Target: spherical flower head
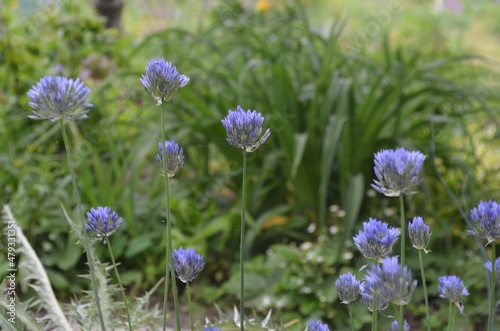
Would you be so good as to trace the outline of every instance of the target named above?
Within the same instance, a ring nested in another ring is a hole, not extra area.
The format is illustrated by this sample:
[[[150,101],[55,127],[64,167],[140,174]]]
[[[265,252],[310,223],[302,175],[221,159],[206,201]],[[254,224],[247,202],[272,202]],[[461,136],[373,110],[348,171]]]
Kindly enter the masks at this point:
[[[91,90],[78,78],[75,80],[60,76],[45,76],[34,86],[29,90],[27,94],[30,100],[29,105],[34,109],[32,115],[28,115],[29,118],[41,120],[46,119],[53,121],[65,119],[70,120],[87,118],[87,113],[92,105],[86,102],[87,97]]]
[[[342,304],[348,304],[356,300],[359,294],[359,289],[360,283],[355,276],[349,272],[341,275],[335,282],[335,286],[339,295]]]
[[[363,229],[353,239],[360,252],[368,259],[374,259],[379,262],[384,257],[388,255],[392,252],[393,246],[397,240],[400,233],[399,229],[389,227],[388,224],[376,219],[370,218],[368,222],[363,222]]]
[[[485,202],[481,201],[478,206],[471,211],[471,217],[474,222],[479,222],[478,228],[474,231],[467,231],[468,234],[477,235],[487,240],[487,244],[497,241],[500,237],[500,204],[494,201],[490,200],[489,202]]]
[[[451,275],[453,276],[443,276],[438,278],[439,283],[438,288],[439,296],[448,300],[456,305],[462,314],[463,314],[464,307],[462,303],[462,297],[470,295],[468,291],[459,277]]]
[[[500,281],[500,258],[497,258],[495,261],[495,273],[496,279],[499,283]],[[491,261],[488,261],[484,263],[485,268],[489,271],[491,272],[492,270],[492,265]]]
[[[166,62],[164,58],[150,60],[146,68],[146,74],[143,74],[140,80],[147,92],[157,101],[157,105],[161,105],[164,101],[168,101],[172,99],[179,87],[184,87],[189,81],[189,77],[179,74],[175,66],[170,61]]]
[[[103,207],[101,206],[96,209],[92,208],[87,212],[88,222],[86,225],[86,230],[95,233],[99,239],[103,239],[103,243],[106,244],[107,238],[119,228],[123,222],[123,219],[119,217],[117,213],[113,211],[110,207]]]
[[[422,217],[414,217],[414,219],[409,223],[408,228],[410,239],[414,248],[419,249],[424,249],[425,253],[430,252],[426,249],[429,243],[430,237],[432,233],[429,226],[423,222]]]
[[[226,131],[227,138],[226,139],[228,143],[237,148],[241,148],[247,152],[253,152],[266,141],[270,134],[270,129],[267,129],[264,134],[260,137],[262,130],[262,126],[265,118],[258,112],[249,110],[245,111],[238,105],[236,111],[229,110],[227,117],[221,121]]]
[[[373,301],[373,295],[374,291],[377,292],[375,288],[374,289],[374,284],[364,282],[360,284],[360,301],[362,305],[372,312],[374,307],[373,306],[374,302]],[[376,296],[376,303],[375,301],[377,311],[382,311],[388,308],[390,301],[385,300],[382,296]]]
[[[323,324],[320,320],[316,321],[315,322],[312,318],[307,324],[307,330],[310,331],[329,331],[329,327],[325,324]]]
[[[156,155],[156,159],[159,164],[161,168],[162,175],[164,175],[165,169],[168,177],[172,177],[181,170],[184,163],[184,157],[183,150],[176,142],[172,140],[173,141],[167,141],[163,144],[160,141],[158,144],[158,152]],[[163,162],[163,157],[165,157],[166,165],[166,170]],[[163,155],[163,146],[165,147],[165,155]]]
[[[190,248],[184,250],[181,246],[172,253],[172,259],[176,277],[180,280],[185,283],[193,281],[197,277],[204,267],[203,256],[196,253],[194,249]]]
[[[213,326],[208,327],[210,328],[205,327],[204,326],[203,331],[220,331],[222,330]]]
[[[372,264],[371,269],[367,271],[365,278],[366,282],[370,284],[374,287],[376,295],[379,296],[385,300],[400,306],[403,305],[407,305],[411,300],[412,294],[417,285],[417,281],[412,279],[411,271],[407,266],[401,267],[397,257],[387,257],[382,260],[382,265]]]
[[[396,320],[392,322],[391,327],[391,331],[398,331],[399,329],[399,325],[397,320]],[[406,320],[404,320],[403,326],[403,330],[406,331],[410,331],[410,326]]]
[[[408,151],[402,147],[395,150],[383,150],[375,154],[375,163],[374,170],[377,178],[371,186],[377,191],[389,197],[397,197],[403,194],[411,195],[416,193],[416,187],[421,183],[420,172],[426,156],[418,151]]]

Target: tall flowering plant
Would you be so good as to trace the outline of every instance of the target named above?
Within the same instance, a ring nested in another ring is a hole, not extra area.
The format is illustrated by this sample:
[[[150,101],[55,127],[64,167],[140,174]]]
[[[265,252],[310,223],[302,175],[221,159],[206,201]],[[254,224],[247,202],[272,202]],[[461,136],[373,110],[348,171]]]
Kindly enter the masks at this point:
[[[184,159],[182,147],[180,149],[175,141],[167,141],[165,138],[164,120],[165,104],[173,98],[179,88],[186,86],[189,81],[189,77],[179,73],[176,68],[170,61],[166,61],[162,58],[150,60],[146,68],[146,73],[142,75],[140,81],[146,90],[157,103],[157,106],[162,106],[160,124],[160,132],[161,140],[158,145],[158,152],[156,159],[160,165],[163,177],[166,196],[166,201],[165,210],[167,223],[165,241],[165,256],[166,261],[165,280],[163,312],[163,330],[166,330],[166,323],[167,303],[169,287],[169,282],[171,279],[176,317],[176,330],[180,331],[180,317],[178,305],[178,299],[174,272],[170,272],[172,246],[170,208],[170,195],[171,179],[182,167]]]
[[[490,300],[489,307],[488,330],[489,331],[493,330],[495,316],[494,316],[496,277],[496,268],[491,267],[492,265],[496,265],[496,242],[500,237],[500,203],[490,200],[486,202],[481,201],[478,206],[471,210],[471,217],[473,221],[478,226],[473,230],[468,230],[467,233],[473,235],[486,239],[487,241],[486,245],[491,244],[491,258],[489,272],[490,270]]]
[[[61,76],[45,76],[34,86],[29,90],[27,94],[30,100],[29,104],[33,109],[33,114],[27,116],[33,119],[42,120],[59,121],[64,143],[73,189],[73,194],[76,201],[78,217],[81,223],[81,232],[84,239],[84,246],[90,273],[91,283],[100,325],[102,331],[106,330],[99,297],[99,293],[94,270],[94,265],[93,256],[89,239],[87,235],[86,226],[81,200],[78,189],[75,167],[73,163],[72,149],[71,148],[65,126],[65,122],[75,120],[84,119],[88,117],[87,113],[92,104],[86,102],[90,89],[79,79],[73,79]]]
[[[238,105],[236,111],[229,110],[227,116],[221,121],[226,131],[226,139],[229,144],[235,147],[243,150],[243,169],[242,198],[240,232],[240,322],[240,330],[244,331],[244,263],[243,249],[245,229],[245,215],[246,193],[247,153],[253,152],[265,142],[271,133],[269,128],[262,135],[262,126],[265,118],[258,112],[249,110],[245,111]]]

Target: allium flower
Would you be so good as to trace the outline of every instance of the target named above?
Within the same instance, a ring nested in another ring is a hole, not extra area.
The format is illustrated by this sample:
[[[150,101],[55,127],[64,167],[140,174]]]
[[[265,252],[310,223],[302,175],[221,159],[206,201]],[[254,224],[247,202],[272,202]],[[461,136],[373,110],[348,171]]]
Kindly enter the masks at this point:
[[[471,217],[474,222],[480,222],[477,229],[474,231],[467,230],[467,233],[474,235],[476,234],[482,238],[487,239],[487,244],[494,242],[500,238],[500,204],[494,201],[490,200],[489,202],[485,202],[481,201],[478,206],[471,211]]]
[[[169,101],[175,94],[179,87],[183,87],[188,83],[189,77],[179,74],[176,68],[169,60],[167,63],[163,57],[158,59],[154,59],[149,62],[146,68],[146,75],[143,74],[140,80],[147,92],[157,101],[157,105],[161,105],[165,101]]]
[[[376,219],[370,218],[368,222],[363,222],[363,230],[358,233],[353,239],[357,247],[364,256],[369,259],[374,259],[379,261],[384,257],[390,254],[392,251],[393,246],[397,240],[401,230],[394,228],[390,228],[387,223],[384,223]]]
[[[366,307],[369,311],[373,311],[373,301],[374,285],[366,282],[360,283],[360,301],[362,305]],[[388,308],[390,302],[381,297],[377,295],[376,298],[376,311],[382,311]],[[375,294],[377,291],[375,289]]]
[[[398,331],[399,329],[399,325],[397,320],[396,320],[392,322],[391,327],[391,331]],[[410,326],[406,320],[404,320],[403,330],[406,331],[410,331]]]
[[[495,273],[497,281],[500,281],[500,258],[497,258],[495,261]],[[491,272],[492,270],[492,265],[491,261],[488,261],[484,263],[485,268],[489,271]]]
[[[463,314],[464,307],[462,303],[462,297],[470,295],[468,291],[459,277],[455,276],[443,276],[438,278],[439,283],[438,288],[439,296],[448,300],[456,305],[462,314]]]
[[[422,217],[414,217],[414,219],[410,222],[408,226],[409,234],[413,247],[417,249],[423,249],[426,253],[428,252],[427,247],[429,243],[430,237],[432,233],[429,226],[423,222]]]
[[[30,100],[29,104],[34,110],[32,115],[28,115],[29,118],[41,120],[48,119],[52,121],[56,121],[62,119],[70,120],[77,119],[84,119],[88,117],[86,113],[90,110],[86,109],[92,107],[92,104],[86,103],[87,96],[91,90],[78,78],[75,80],[60,76],[45,76],[34,86],[29,90],[27,94]]]
[[[204,267],[203,256],[196,253],[194,249],[190,248],[185,250],[181,247],[173,251],[172,256],[172,260],[175,271],[176,276],[184,283],[193,281],[197,277]]]
[[[123,219],[119,217],[117,213],[113,211],[110,207],[103,207],[101,206],[96,209],[92,208],[87,212],[88,222],[86,225],[86,230],[90,231],[95,233],[99,239],[103,239],[103,243],[106,244],[107,238],[119,228],[123,222]]]
[[[323,324],[320,320],[316,321],[315,322],[312,318],[307,324],[307,330],[310,331],[329,331],[329,327],[325,324]]]
[[[267,129],[264,134],[260,137],[262,130],[262,126],[265,118],[259,113],[255,111],[247,110],[246,112],[238,105],[236,111],[229,110],[227,117],[221,121],[226,131],[227,137],[226,139],[228,143],[237,148],[241,148],[247,152],[253,152],[266,141],[270,134],[270,129]]]
[[[426,156],[418,151],[408,151],[402,147],[395,150],[383,150],[375,154],[375,165],[374,170],[377,178],[371,186],[377,191],[389,197],[396,197],[403,194],[410,195],[416,193],[416,186],[420,184],[422,180],[419,175],[422,168],[423,162]]]
[[[382,260],[382,265],[372,264],[365,277],[366,282],[373,285],[375,290],[375,294],[388,301],[398,305],[407,305],[411,300],[412,294],[417,285],[417,281],[412,279],[411,270],[406,266],[402,269],[397,257],[387,257]]]
[[[173,177],[176,173],[180,171],[183,165],[184,161],[183,149],[178,147],[180,146],[176,142],[172,140],[173,141],[165,141],[164,145],[165,149],[166,170],[168,177]],[[163,151],[163,147],[161,141],[158,144],[158,152],[156,156],[156,159],[160,166],[161,167],[162,175],[164,175],[165,168],[163,164],[163,159],[162,155]]]
[[[205,327],[204,326],[203,331],[220,331],[222,330],[213,326],[208,327],[210,328]]]
[[[349,272],[341,275],[335,282],[335,286],[339,295],[342,304],[348,304],[356,300],[359,294],[359,289],[360,283],[355,276]]]

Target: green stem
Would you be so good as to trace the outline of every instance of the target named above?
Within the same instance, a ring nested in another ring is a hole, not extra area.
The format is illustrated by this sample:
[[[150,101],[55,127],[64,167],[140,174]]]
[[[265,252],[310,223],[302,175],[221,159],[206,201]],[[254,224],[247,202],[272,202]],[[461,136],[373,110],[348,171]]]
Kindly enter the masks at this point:
[[[246,151],[243,151],[243,166],[242,189],[242,196],[241,219],[241,223],[240,246],[240,277],[241,281],[240,286],[240,298],[241,296],[240,305],[240,330],[244,331],[244,258],[243,251],[244,245],[245,223],[245,216],[246,194],[246,183],[247,161],[247,155]]]
[[[165,147],[164,114],[164,103],[162,103],[161,116],[161,126],[160,130],[162,149],[163,153],[161,154],[163,165],[164,188],[167,195],[167,202],[165,208],[167,222],[165,240],[165,253],[166,257],[165,278],[164,294],[163,309],[163,331],[166,331],[166,321],[167,311],[168,293],[169,289],[170,261],[171,257],[170,246],[168,242],[169,238],[169,228],[168,224],[169,220],[169,206],[168,185],[167,175],[166,168],[166,154]]]
[[[348,304],[348,308],[350,319],[351,331],[354,331],[354,326],[353,317],[352,308],[350,304]]]
[[[170,207],[170,199],[171,179],[169,176],[167,182],[167,219],[168,237],[169,251],[173,253],[172,234],[171,226]],[[180,314],[178,300],[177,288],[175,276],[175,271],[170,272],[171,277],[173,297],[174,301],[174,305],[176,317],[176,330],[179,331],[181,330],[180,323]],[[169,258],[169,265],[172,264],[172,257],[170,252]],[[165,164],[165,174],[167,169]]]
[[[194,331],[194,326],[192,314],[192,307],[191,300],[190,289],[189,282],[186,282],[186,288],[188,300],[188,305],[189,313],[190,323],[191,331]]]
[[[132,331],[131,321],[129,309],[127,299],[125,293],[119,273],[116,264],[109,238],[107,236],[106,241],[109,252],[115,272],[120,288],[121,292],[125,305],[127,315],[129,330]]]
[[[490,279],[491,284],[490,293],[489,317],[488,320],[488,331],[492,331],[493,330],[495,315],[494,317],[495,295],[496,275],[495,271],[495,267],[496,251],[495,242],[493,242],[492,245],[492,251],[491,255],[492,261],[491,259],[492,265]]]
[[[82,235],[84,239],[84,246],[88,263],[92,285],[94,295],[98,314],[98,316],[102,331],[106,330],[102,312],[98,293],[98,289],[96,280],[95,275],[93,258],[92,257],[90,243],[88,238],[86,229],[85,222],[81,200],[77,186],[75,169],[73,163],[71,150],[65,127],[63,120],[60,120],[60,124],[67,157],[67,160],[69,167],[72,180],[73,192],[76,200],[77,208],[77,213],[80,219],[81,223],[82,230]]]
[[[402,271],[405,265],[405,241],[406,237],[405,233],[406,233],[405,229],[406,229],[405,219],[404,202],[403,196],[401,193],[400,198],[400,210],[401,230],[401,252],[400,250],[401,258],[401,267]]]
[[[452,331],[453,329],[453,314],[452,310],[453,308],[453,304],[450,300],[449,307],[449,319],[447,331]]]
[[[373,301],[372,306],[372,331],[378,331],[378,319],[377,304],[377,300],[376,295],[373,290],[372,298]]]
[[[405,250],[406,228],[405,216],[404,205],[404,199],[402,193],[400,196],[400,209],[401,231],[401,253],[400,251],[401,257],[401,272],[403,272],[405,265]],[[404,323],[404,305],[401,305],[399,309],[399,331],[403,331]]]
[[[456,317],[456,313],[458,309],[454,304],[453,310],[452,323],[452,330],[454,331],[455,329]]]
[[[400,305],[399,308],[399,313],[398,326],[398,330],[400,331],[404,331],[404,305]]]
[[[418,250],[419,256],[419,261],[421,273],[424,295],[426,311],[426,316],[427,330],[430,331],[430,320],[429,309],[428,296],[427,291],[425,274],[424,270],[422,254],[422,250],[420,249]]]

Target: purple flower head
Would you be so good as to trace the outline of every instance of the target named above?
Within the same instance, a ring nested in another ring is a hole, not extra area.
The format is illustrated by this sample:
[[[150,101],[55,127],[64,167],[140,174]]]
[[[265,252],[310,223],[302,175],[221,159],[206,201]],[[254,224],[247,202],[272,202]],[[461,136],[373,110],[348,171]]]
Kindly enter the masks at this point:
[[[397,320],[396,320],[392,322],[391,327],[391,331],[398,331],[399,329],[399,325]],[[403,326],[403,330],[406,331],[410,331],[410,326],[406,320],[404,320]]]
[[[476,235],[487,240],[487,244],[497,241],[500,237],[500,204],[494,201],[490,200],[489,202],[485,202],[481,201],[477,207],[471,210],[471,217],[474,222],[479,222],[478,228],[474,231],[467,230],[468,234]]]
[[[402,147],[395,150],[383,150],[375,154],[375,165],[374,170],[377,178],[371,186],[377,191],[389,197],[396,197],[403,194],[410,195],[416,193],[416,187],[421,183],[420,172],[426,156],[418,151],[408,151]]]
[[[307,330],[310,331],[329,331],[329,327],[325,324],[323,324],[320,320],[316,321],[315,322],[312,318],[307,324]]]
[[[158,152],[156,155],[156,159],[159,164],[161,168],[162,175],[164,175],[165,169],[168,177],[173,177],[176,173],[180,171],[184,163],[184,159],[183,150],[176,142],[172,140],[173,141],[165,141],[164,145],[165,149],[165,155],[163,155],[163,147],[161,142],[158,143]],[[166,170],[163,163],[163,156],[165,157],[166,165]]]
[[[468,291],[459,277],[451,275],[453,276],[443,276],[438,278],[439,285],[438,286],[439,297],[447,299],[458,307],[461,313],[463,314],[464,308],[462,301],[462,297],[470,295]]]
[[[370,218],[368,222],[363,222],[363,229],[353,239],[360,252],[368,259],[374,259],[379,262],[384,257],[388,255],[392,252],[393,246],[397,240],[401,230],[394,228],[390,228],[387,223],[384,223],[376,219]]]
[[[348,304],[356,300],[359,294],[359,289],[360,283],[355,276],[349,272],[341,275],[335,282],[335,286],[339,295],[342,304]]]
[[[376,296],[379,296],[385,300],[400,306],[403,305],[407,305],[411,300],[412,294],[417,285],[417,281],[412,279],[411,270],[406,266],[402,269],[397,257],[387,257],[382,260],[382,265],[372,264],[365,277],[366,282],[370,284],[374,287]]]
[[[164,58],[150,60],[146,68],[146,74],[143,74],[140,80],[147,92],[157,101],[157,105],[161,105],[165,101],[169,101],[175,94],[179,87],[184,87],[189,81],[189,77],[184,75],[180,75],[175,66],[170,61],[166,62]]]
[[[208,327],[210,328],[205,327],[204,326],[203,331],[220,331],[222,330],[213,326]]]
[[[362,305],[366,307],[369,311],[373,311],[373,292],[378,293],[373,284],[364,282],[360,284],[360,301]],[[390,302],[381,297],[377,295],[376,298],[376,311],[382,311],[388,308]]]
[[[185,250],[181,247],[177,248],[172,254],[172,260],[175,271],[176,277],[180,280],[185,283],[193,281],[197,277],[204,267],[203,256],[196,253],[194,249],[190,248]]]
[[[229,110],[228,115],[221,121],[226,131],[227,138],[226,139],[229,144],[237,148],[241,148],[247,152],[253,152],[266,141],[270,134],[270,129],[267,129],[261,137],[262,127],[265,118],[258,112],[249,110],[245,111],[238,105],[236,111]]]
[[[497,258],[495,261],[495,272],[496,280],[500,282],[500,258]],[[491,272],[492,270],[492,265],[491,261],[488,261],[484,263],[485,268],[489,271]]]
[[[53,121],[64,119],[68,120],[81,119],[87,118],[88,109],[93,105],[85,102],[90,91],[79,78],[75,80],[60,76],[45,76],[34,86],[29,90],[27,94],[30,100],[29,105],[34,109],[32,115],[28,115],[29,118],[41,120],[46,119]]]
[[[106,244],[107,238],[119,228],[123,222],[123,219],[119,217],[117,213],[113,211],[110,207],[105,207],[99,206],[97,209],[91,208],[89,212],[87,212],[88,222],[86,225],[86,230],[90,231],[95,233],[99,239],[103,239],[103,243]]]
[[[423,249],[426,253],[428,252],[427,247],[429,243],[430,237],[432,233],[429,226],[423,222],[422,217],[414,217],[414,219],[409,223],[408,228],[409,234],[413,247],[417,249]]]

